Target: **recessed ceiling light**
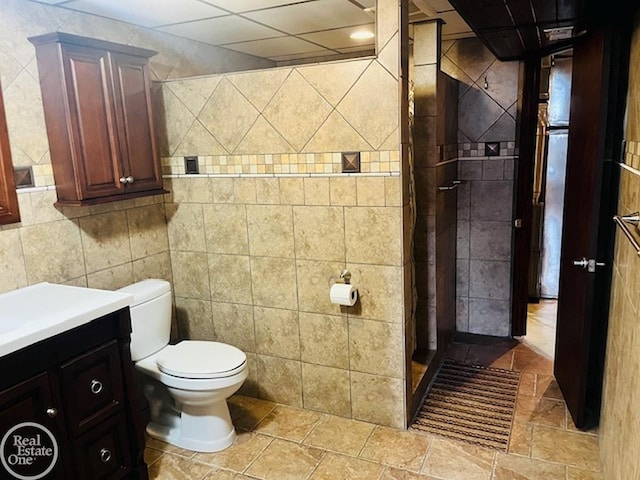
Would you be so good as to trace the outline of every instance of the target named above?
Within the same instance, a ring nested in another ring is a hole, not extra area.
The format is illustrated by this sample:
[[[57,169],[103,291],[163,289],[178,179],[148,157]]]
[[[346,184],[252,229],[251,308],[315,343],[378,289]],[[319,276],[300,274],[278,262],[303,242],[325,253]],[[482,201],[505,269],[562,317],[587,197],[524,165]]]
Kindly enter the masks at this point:
[[[349,38],[356,40],[363,40],[370,39],[374,37],[374,33],[370,31],[364,30],[359,30],[361,31],[356,31],[351,34]]]

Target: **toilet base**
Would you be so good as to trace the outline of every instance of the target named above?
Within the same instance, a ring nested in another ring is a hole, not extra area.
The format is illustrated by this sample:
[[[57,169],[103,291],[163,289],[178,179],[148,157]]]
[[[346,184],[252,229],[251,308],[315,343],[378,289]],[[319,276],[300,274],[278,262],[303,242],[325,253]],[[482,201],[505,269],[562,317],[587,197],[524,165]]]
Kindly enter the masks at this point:
[[[149,436],[153,438],[188,450],[208,453],[217,452],[225,449],[232,445],[235,439],[236,435],[235,429],[232,429],[225,437],[214,440],[204,440],[182,437],[180,428],[172,428],[151,422],[146,426],[146,431]]]

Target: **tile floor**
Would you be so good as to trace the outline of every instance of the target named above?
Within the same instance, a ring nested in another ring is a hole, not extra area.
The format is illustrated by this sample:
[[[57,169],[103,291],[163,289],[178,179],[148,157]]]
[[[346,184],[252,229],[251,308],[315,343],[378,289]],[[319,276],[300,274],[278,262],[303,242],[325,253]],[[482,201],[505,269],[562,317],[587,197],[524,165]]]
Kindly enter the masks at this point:
[[[557,312],[557,301],[541,299],[538,303],[532,303],[528,304],[527,326],[527,335],[521,338],[521,341],[535,351],[552,360],[554,359],[555,351],[555,343]]]
[[[522,373],[509,452],[503,453],[419,432],[399,430],[277,404],[249,397],[235,396],[229,400],[231,413],[238,432],[237,440],[228,450],[214,454],[194,453],[149,439],[145,456],[152,480],[196,479],[201,480],[238,480],[247,479],[282,480],[601,480],[597,432],[582,432],[575,429],[552,375],[552,362],[524,344],[514,340],[502,339],[488,343],[472,344],[453,343],[448,351],[448,356],[462,361],[518,370]]]

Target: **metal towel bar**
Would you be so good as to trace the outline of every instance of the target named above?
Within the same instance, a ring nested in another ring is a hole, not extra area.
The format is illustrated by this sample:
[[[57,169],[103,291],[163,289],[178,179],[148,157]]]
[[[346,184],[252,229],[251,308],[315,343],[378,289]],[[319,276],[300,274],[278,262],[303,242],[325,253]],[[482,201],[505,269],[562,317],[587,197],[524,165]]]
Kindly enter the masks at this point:
[[[638,211],[634,213],[629,215],[622,216],[618,215],[614,215],[613,219],[620,228],[629,241],[630,241],[638,256],[640,256],[640,244],[638,240],[629,228],[627,224],[628,223],[632,224],[637,226],[640,222],[640,215]]]
[[[439,186],[438,189],[440,191],[447,191],[454,190],[463,182],[460,180],[455,180],[453,181],[452,181],[451,185],[443,186]]]

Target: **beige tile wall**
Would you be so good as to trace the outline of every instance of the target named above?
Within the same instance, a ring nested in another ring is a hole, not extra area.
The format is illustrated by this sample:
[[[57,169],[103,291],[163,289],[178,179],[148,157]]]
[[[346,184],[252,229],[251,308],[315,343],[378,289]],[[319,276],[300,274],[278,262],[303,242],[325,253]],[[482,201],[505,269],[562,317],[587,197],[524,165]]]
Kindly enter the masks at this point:
[[[637,478],[640,467],[640,417],[637,413],[640,408],[640,386],[638,374],[640,363],[640,269],[640,258],[624,236],[618,232],[616,243],[605,369],[602,415],[600,431],[600,454],[603,467],[604,478],[614,480]],[[640,59],[640,15],[637,19],[632,48],[626,132],[627,148],[627,160],[637,153],[640,140],[640,78],[637,66]],[[619,214],[628,214],[640,210],[640,170],[621,169],[620,197],[618,210]],[[640,241],[640,231],[635,229],[636,236]]]
[[[178,331],[185,337],[218,339],[239,346],[249,354],[250,377],[243,391],[280,402],[388,425],[401,426],[405,423],[404,285],[403,216],[399,145],[399,13],[396,1],[378,1],[378,58],[172,81],[155,86],[163,154],[174,159],[195,154],[211,160],[209,173],[218,173],[214,166],[234,165],[232,175],[172,178],[165,180],[172,195],[93,207],[56,209],[52,178],[33,50],[26,37],[59,30],[160,50],[151,65],[156,80],[213,72],[221,63],[247,69],[246,58],[220,58],[219,53],[163,36],[150,37],[144,29],[21,0],[5,1],[0,22],[0,66],[12,152],[16,165],[35,165],[38,190],[19,192],[23,223],[0,228],[0,292],[45,280],[112,289],[149,276],[170,279],[174,287]],[[329,279],[348,267],[362,296],[357,306],[349,309],[328,302]],[[361,150],[365,176],[326,175],[335,171],[336,153]],[[305,176],[292,175],[291,165],[305,166]],[[289,166],[282,174],[277,176],[276,165]]]
[[[194,185],[194,178],[166,178],[166,188],[172,192],[166,205],[179,330],[184,337],[224,341],[242,348],[249,356],[250,377],[242,392],[291,405],[397,426],[404,424],[403,397],[404,365],[401,223],[402,211],[399,194],[400,177],[349,177],[203,178]],[[352,272],[352,281],[360,290],[360,300],[355,308],[333,305],[329,299],[330,279],[346,268]],[[343,191],[353,195],[330,194]],[[229,195],[213,194],[225,190]]]

